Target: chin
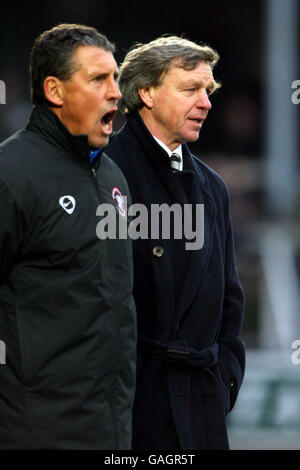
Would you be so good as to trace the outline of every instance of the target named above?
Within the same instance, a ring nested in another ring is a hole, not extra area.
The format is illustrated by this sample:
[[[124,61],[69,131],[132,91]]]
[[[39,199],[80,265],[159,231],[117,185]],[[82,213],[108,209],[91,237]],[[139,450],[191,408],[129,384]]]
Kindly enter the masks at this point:
[[[100,139],[89,139],[89,145],[92,147],[97,149],[98,148],[106,147],[108,145],[109,139],[108,137],[104,137]]]
[[[198,140],[199,138],[199,132],[195,133],[192,133],[188,135],[187,134],[184,138],[184,142],[194,142]]]

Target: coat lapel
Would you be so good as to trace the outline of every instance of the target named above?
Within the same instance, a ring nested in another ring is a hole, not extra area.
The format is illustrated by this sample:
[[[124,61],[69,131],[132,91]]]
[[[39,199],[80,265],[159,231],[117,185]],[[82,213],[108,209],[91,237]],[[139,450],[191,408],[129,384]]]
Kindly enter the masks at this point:
[[[134,113],[127,117],[129,127],[133,133],[138,144],[143,150],[146,159],[149,163],[154,180],[158,180],[148,191],[148,202],[152,203],[157,194],[161,194],[161,203],[165,202],[169,199],[172,203],[189,204],[204,204],[204,244],[202,248],[198,250],[185,250],[186,259],[184,263],[186,267],[184,279],[184,284],[181,290],[181,294],[177,303],[173,325],[173,337],[176,337],[176,325],[181,321],[191,305],[208,268],[212,251],[216,211],[214,201],[206,185],[204,176],[199,165],[195,165],[195,160],[189,151],[187,146],[183,144],[184,166],[183,171],[172,173],[168,155],[158,144],[148,131],[138,113]],[[159,271],[155,273],[162,280],[164,275],[158,267]],[[149,249],[153,245],[153,241],[149,239],[150,245]],[[150,174],[147,183],[151,185]],[[177,268],[181,268],[180,261]],[[187,242],[184,239],[182,243]],[[155,194],[151,195],[154,190]]]
[[[209,265],[212,251],[215,224],[216,210],[214,201],[204,183],[204,178],[200,169],[194,162],[186,146],[185,148],[186,156],[185,160],[187,171],[194,172],[193,183],[191,193],[189,200],[190,204],[204,204],[204,243],[202,248],[198,250],[186,250],[186,255],[188,258],[188,266],[180,299],[175,312],[174,331],[176,335],[175,328],[183,319],[184,315],[188,312],[189,308],[193,301],[197,291],[202,282]]]

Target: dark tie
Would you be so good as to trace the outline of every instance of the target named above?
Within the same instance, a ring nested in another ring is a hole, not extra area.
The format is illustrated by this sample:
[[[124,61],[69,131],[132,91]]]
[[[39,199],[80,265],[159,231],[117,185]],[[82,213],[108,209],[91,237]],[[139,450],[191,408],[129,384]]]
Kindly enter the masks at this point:
[[[171,168],[172,166],[173,170],[179,171],[180,170],[181,158],[177,153],[172,153],[171,157],[170,158]]]

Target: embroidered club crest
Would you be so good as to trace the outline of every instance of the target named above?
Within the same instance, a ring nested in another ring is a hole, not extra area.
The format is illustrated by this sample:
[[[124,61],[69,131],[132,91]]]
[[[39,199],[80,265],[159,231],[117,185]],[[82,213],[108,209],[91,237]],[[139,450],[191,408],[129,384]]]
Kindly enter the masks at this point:
[[[114,187],[112,191],[112,196],[114,203],[118,210],[121,216],[125,217],[126,213],[126,211],[125,202],[122,194],[118,188],[116,187]]]

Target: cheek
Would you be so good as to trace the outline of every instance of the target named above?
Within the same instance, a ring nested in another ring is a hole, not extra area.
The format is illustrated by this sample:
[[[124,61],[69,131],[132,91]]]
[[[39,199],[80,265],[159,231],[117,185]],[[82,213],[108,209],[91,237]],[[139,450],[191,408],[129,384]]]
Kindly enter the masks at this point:
[[[186,126],[188,125],[187,114],[184,107],[182,106],[177,106],[175,110],[174,108],[174,114],[173,118],[175,122],[176,119],[176,124],[178,129],[182,129]]]
[[[97,101],[92,99],[86,99],[81,103],[80,110],[81,108],[81,113],[82,121],[87,123],[88,124],[92,125],[97,121],[99,120],[99,105],[97,105]]]
[[[174,97],[171,102],[165,104],[165,108],[167,111],[169,118],[170,122],[172,123],[174,127],[179,128],[180,128],[185,125],[186,121],[187,112],[187,108],[186,103],[182,102],[178,97]]]
[[[86,105],[85,101],[83,97],[80,93],[75,93],[71,94],[70,94],[64,103],[64,106],[67,111],[69,115],[73,116],[76,120],[80,120],[82,115],[86,113]]]
[[[73,101],[74,105],[77,109],[81,109],[82,114],[89,115],[87,114],[95,111],[100,108],[99,107],[99,94],[96,93],[89,90],[78,90],[74,93],[73,97]]]
[[[169,130],[175,131],[181,128],[184,124],[182,105],[178,101],[177,97],[169,97],[168,95],[161,93],[156,103],[154,115],[156,120],[165,126],[169,128]]]

